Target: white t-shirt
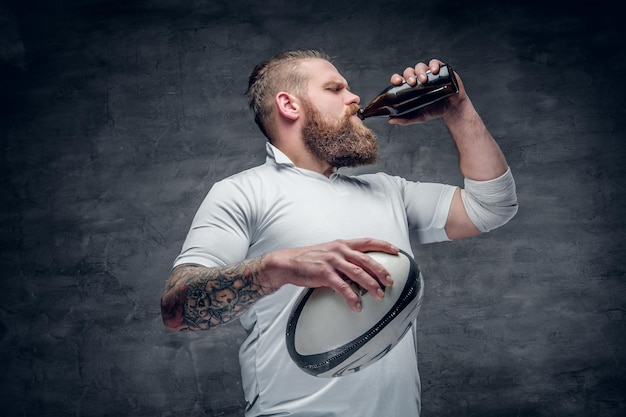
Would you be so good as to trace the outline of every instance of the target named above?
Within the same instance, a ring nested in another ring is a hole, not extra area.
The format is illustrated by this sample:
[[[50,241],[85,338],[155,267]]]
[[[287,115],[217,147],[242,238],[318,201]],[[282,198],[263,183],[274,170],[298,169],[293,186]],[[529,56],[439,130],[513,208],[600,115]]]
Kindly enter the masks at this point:
[[[175,261],[175,265],[190,263],[208,266],[225,266],[278,249],[306,246],[333,240],[367,237],[386,240],[412,254],[409,231],[416,232],[420,244],[448,240],[444,228],[456,186],[414,182],[381,173],[350,177],[337,173],[328,177],[315,172],[298,168],[278,149],[268,143],[266,163],[227,178],[214,185],[197,212],[181,253]],[[286,323],[294,302],[303,289],[288,284],[277,291],[257,301],[239,320],[249,334],[239,350],[243,387],[248,407],[246,416],[266,416],[277,415],[306,417],[341,416],[377,417],[384,416],[419,416],[420,391],[415,334],[410,331],[393,350],[376,363],[354,374],[336,378],[318,378],[303,372],[290,360],[285,343]]]

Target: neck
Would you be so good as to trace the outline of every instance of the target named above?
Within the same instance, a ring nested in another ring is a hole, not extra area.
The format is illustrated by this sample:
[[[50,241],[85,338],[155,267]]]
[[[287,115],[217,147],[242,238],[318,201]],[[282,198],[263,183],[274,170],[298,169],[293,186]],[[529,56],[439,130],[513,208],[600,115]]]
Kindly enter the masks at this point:
[[[299,142],[274,140],[276,141],[272,141],[272,145],[279,149],[283,153],[293,162],[296,167],[319,173],[327,177],[329,177],[338,170],[326,162],[319,160],[310,153],[303,144]]]
[[[280,150],[299,168],[308,170],[316,172],[328,177],[329,177],[338,170],[334,167],[333,167],[327,163],[319,160],[314,157],[311,153],[305,150],[298,152],[289,152],[289,150]]]
[[[329,177],[338,170],[336,168],[314,156],[307,148],[302,137],[301,125],[297,123],[293,123],[280,126],[272,144],[282,152],[294,163],[296,167],[319,173],[327,177]]]

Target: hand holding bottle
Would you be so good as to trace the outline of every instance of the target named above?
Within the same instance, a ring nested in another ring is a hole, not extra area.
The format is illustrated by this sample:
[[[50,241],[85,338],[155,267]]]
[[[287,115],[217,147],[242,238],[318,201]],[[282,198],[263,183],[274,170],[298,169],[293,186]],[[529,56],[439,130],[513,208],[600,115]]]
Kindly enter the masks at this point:
[[[389,119],[389,124],[409,125],[407,124],[421,123],[444,116],[451,108],[456,106],[467,98],[462,81],[452,68],[446,65],[440,60],[434,59],[429,61],[428,65],[420,62],[413,67],[407,67],[402,74],[393,74],[391,78],[392,85],[397,86],[403,85],[405,82],[407,86],[415,87],[419,84],[427,85],[439,82],[446,85],[447,90],[438,92],[439,97],[434,101],[425,106],[397,117],[392,115]]]

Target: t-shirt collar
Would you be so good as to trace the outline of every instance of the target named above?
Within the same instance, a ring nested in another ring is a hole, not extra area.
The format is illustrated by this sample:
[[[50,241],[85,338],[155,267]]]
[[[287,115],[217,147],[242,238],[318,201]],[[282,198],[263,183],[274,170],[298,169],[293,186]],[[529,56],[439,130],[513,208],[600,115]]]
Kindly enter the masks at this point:
[[[319,178],[328,180],[330,179],[320,173],[313,171],[305,169],[298,168],[292,160],[286,155],[276,147],[271,144],[267,141],[266,145],[267,161],[271,160],[278,166],[282,166],[294,168],[297,171],[307,176]],[[331,174],[330,180],[331,180],[338,176],[338,172]]]
[[[288,166],[295,167],[295,164],[281,151],[276,147],[271,144],[272,143],[266,142],[266,148],[267,158],[273,159],[277,165],[284,165]]]

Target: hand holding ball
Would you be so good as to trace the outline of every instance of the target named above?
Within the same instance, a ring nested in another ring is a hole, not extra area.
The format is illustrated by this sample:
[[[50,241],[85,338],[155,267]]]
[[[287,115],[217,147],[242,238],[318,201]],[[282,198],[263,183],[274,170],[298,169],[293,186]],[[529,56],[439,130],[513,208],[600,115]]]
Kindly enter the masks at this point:
[[[362,309],[359,314],[349,309],[342,297],[331,289],[326,287],[303,290],[290,315],[286,330],[287,349],[294,362],[307,373],[320,377],[336,377],[356,372],[372,364],[391,351],[409,329],[418,314],[422,298],[422,288],[419,268],[414,259],[402,250],[397,256],[379,252],[371,252],[367,254],[381,264],[391,275],[394,280],[393,286],[384,288],[385,296],[381,299],[375,299],[365,292],[361,296]]]

